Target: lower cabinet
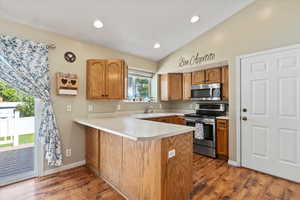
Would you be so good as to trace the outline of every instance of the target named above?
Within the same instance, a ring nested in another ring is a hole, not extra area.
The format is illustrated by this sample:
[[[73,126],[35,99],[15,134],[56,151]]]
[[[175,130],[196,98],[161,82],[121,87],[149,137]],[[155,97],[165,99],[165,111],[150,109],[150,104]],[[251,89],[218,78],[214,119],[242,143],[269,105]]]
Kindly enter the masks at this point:
[[[122,163],[122,137],[101,131],[100,154],[100,175],[105,179],[111,183],[118,187],[120,186],[120,178],[122,167],[121,169]]]
[[[86,127],[86,136],[85,134],[86,141],[85,139],[86,145],[86,165],[93,171],[97,174],[99,174],[100,168],[99,156],[100,154],[100,135],[98,130],[92,128]]]
[[[192,191],[192,151],[193,137],[192,132],[158,140],[136,141],[101,131],[91,128],[86,128],[86,154],[87,166],[94,171],[94,168],[98,169],[97,175],[99,175],[112,185],[128,199],[133,200],[188,200]],[[176,156],[168,157],[171,150],[176,152]]]
[[[160,140],[137,142],[129,139],[123,138],[123,158],[121,180],[121,189],[127,197],[131,200],[144,200],[149,199],[157,200],[161,198],[161,194],[159,192],[161,189],[161,183],[160,185],[161,178],[160,173],[161,175],[161,157],[159,156],[161,151],[161,142]]]
[[[217,130],[216,128],[217,136],[217,156],[220,158],[224,159],[228,159],[229,154],[228,153],[228,141],[229,129],[228,120],[218,119],[216,125],[217,123]]]
[[[182,125],[186,125],[186,121],[185,121],[184,117],[178,116],[170,116],[166,117],[152,118],[143,119],[146,120],[160,122],[175,124]]]

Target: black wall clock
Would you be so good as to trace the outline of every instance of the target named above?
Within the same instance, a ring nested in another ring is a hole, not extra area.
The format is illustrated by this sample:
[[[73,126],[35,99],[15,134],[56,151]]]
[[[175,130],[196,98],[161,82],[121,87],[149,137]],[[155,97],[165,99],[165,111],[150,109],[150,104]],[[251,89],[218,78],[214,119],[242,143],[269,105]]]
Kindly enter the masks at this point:
[[[76,61],[76,55],[72,52],[66,52],[64,55],[65,60],[68,62],[72,63]]]

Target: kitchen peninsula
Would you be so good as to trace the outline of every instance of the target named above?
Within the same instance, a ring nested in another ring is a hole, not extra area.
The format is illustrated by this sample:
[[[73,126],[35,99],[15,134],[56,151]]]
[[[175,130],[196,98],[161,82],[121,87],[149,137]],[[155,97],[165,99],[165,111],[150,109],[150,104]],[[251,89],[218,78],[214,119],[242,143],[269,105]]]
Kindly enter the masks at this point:
[[[140,119],[136,118],[143,118],[143,115],[130,116],[90,119],[76,119],[75,122],[85,126],[86,132],[86,160],[87,166],[111,185],[121,194],[128,199],[133,200],[187,200],[192,190],[192,151],[193,145],[192,134],[193,128],[184,126]]]

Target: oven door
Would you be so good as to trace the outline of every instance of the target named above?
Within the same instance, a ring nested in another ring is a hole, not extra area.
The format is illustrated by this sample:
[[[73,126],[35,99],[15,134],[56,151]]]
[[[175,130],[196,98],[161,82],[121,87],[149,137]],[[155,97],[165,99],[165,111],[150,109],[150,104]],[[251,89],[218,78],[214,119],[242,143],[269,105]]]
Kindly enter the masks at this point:
[[[213,119],[198,119],[186,118],[186,125],[189,126],[195,127],[196,122],[198,122],[198,121],[203,124],[204,138],[203,140],[198,139],[194,138],[194,140],[193,138],[194,144],[203,146],[210,147],[214,148],[216,145],[215,125],[215,120]]]

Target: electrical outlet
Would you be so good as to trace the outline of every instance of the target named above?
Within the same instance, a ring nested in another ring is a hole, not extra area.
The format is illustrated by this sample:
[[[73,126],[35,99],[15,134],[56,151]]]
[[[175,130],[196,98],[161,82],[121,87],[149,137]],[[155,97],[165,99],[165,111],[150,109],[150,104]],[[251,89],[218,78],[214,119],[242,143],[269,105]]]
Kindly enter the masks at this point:
[[[93,105],[88,105],[88,112],[93,112],[94,108]]]
[[[162,109],[162,104],[159,104],[159,108]]]
[[[169,151],[168,154],[168,159],[175,157],[176,153],[176,151],[177,150],[173,149]]]
[[[70,148],[66,149],[66,157],[71,157],[72,153]]]
[[[117,110],[121,110],[121,105],[119,103],[117,106]]]
[[[72,105],[68,104],[66,108],[67,113],[68,112],[72,112]]]

